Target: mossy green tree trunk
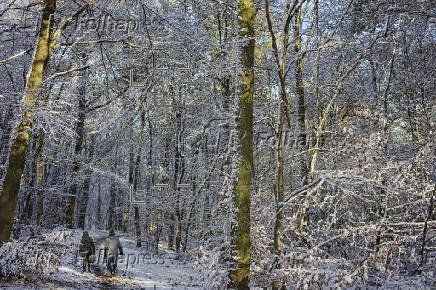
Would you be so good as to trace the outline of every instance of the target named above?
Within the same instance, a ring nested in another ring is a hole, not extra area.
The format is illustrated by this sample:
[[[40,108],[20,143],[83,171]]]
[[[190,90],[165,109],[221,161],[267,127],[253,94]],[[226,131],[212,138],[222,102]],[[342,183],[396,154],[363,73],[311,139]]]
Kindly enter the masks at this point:
[[[26,159],[26,154],[31,134],[31,129],[34,122],[33,113],[36,108],[36,102],[43,78],[44,74],[50,54],[51,28],[52,30],[51,15],[56,11],[56,0],[45,0],[42,15],[41,25],[29,76],[26,85],[26,93],[24,99],[24,110],[19,124],[15,130],[16,135],[13,141],[9,157],[9,162],[3,186],[0,197],[0,243],[8,241],[12,230],[15,209],[23,171]]]
[[[234,203],[237,210],[236,217],[236,223],[232,229],[232,241],[235,261],[234,262],[235,269],[231,272],[231,287],[238,289],[249,289],[250,263],[251,256],[250,225],[250,213],[251,185],[253,169],[253,98],[254,76],[255,22],[255,8],[253,0],[239,0],[238,7],[238,17],[240,29],[239,33],[241,38],[247,41],[241,46],[241,57],[243,68],[240,79],[240,87],[239,114],[237,124],[239,142],[238,147],[238,154],[240,158],[240,162],[235,183],[234,194]]]

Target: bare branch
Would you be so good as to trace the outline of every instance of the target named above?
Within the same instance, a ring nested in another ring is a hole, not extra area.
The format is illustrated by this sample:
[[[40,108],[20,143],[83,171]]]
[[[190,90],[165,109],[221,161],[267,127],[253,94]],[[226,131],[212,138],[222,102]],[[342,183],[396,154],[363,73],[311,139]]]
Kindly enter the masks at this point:
[[[0,61],[0,64],[4,64],[8,62],[25,54],[32,50],[32,48],[30,48],[28,49],[23,51],[15,55],[4,60]]]

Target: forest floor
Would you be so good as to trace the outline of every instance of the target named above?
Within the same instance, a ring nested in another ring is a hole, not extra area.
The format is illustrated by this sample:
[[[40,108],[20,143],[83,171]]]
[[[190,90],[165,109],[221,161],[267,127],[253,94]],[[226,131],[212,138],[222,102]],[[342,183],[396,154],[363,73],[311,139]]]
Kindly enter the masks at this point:
[[[38,274],[28,275],[24,278],[12,280],[0,280],[0,289],[204,289],[204,276],[195,266],[192,260],[187,257],[160,247],[158,254],[148,253],[143,248],[136,248],[134,237],[120,236],[120,240],[124,250],[124,256],[119,256],[117,273],[114,277],[110,277],[103,261],[103,245],[108,232],[100,231],[89,231],[90,235],[96,243],[96,261],[91,267],[91,273],[82,272],[82,258],[76,254],[66,255],[62,258],[60,264],[50,271]],[[75,231],[74,235],[76,243],[80,238],[81,232]]]

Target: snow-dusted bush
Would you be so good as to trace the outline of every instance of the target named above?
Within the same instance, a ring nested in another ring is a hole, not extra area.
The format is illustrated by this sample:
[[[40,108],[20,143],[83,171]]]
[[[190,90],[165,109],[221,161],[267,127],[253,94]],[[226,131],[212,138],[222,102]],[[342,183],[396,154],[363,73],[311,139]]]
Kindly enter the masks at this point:
[[[210,284],[204,284],[213,289],[225,289],[230,282],[229,277],[231,266],[231,262],[232,260],[230,248],[231,246],[229,241],[221,243],[221,246],[214,248],[210,248],[200,247],[199,252],[199,258],[194,264],[208,276],[203,279],[210,281]]]
[[[42,230],[38,228],[26,227],[22,227],[20,233],[20,238],[6,243],[0,247],[0,277],[5,278],[24,278],[30,274],[49,274],[54,272],[66,256],[71,259],[77,249],[77,244],[81,235],[73,231],[63,228],[56,228],[52,230]]]

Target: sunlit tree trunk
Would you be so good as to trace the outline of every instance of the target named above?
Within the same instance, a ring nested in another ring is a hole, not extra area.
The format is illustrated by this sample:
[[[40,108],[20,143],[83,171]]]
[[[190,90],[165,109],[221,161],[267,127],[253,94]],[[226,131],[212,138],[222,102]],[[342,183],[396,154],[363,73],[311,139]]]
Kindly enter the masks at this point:
[[[234,188],[234,204],[236,208],[236,224],[233,225],[232,232],[232,242],[235,260],[234,263],[235,268],[231,274],[231,286],[238,289],[249,289],[251,253],[250,226],[251,222],[250,217],[251,187],[253,168],[253,101],[254,79],[254,60],[255,38],[255,8],[253,0],[239,0],[238,7],[238,17],[240,29],[239,33],[241,38],[247,41],[241,46],[241,60],[243,67],[240,79],[240,96],[238,109],[239,113],[237,124],[237,129],[239,134],[238,153],[240,157],[240,161]]]
[[[54,14],[56,7],[56,0],[45,0],[42,15],[41,25],[30,72],[26,85],[26,95],[24,98],[24,110],[19,124],[15,130],[16,135],[13,141],[9,157],[9,162],[3,186],[0,197],[0,244],[9,240],[12,229],[14,214],[23,171],[26,159],[26,153],[30,139],[32,126],[34,122],[33,113],[36,108],[36,103],[44,74],[50,54],[50,41],[52,25],[51,20],[51,15]]]

